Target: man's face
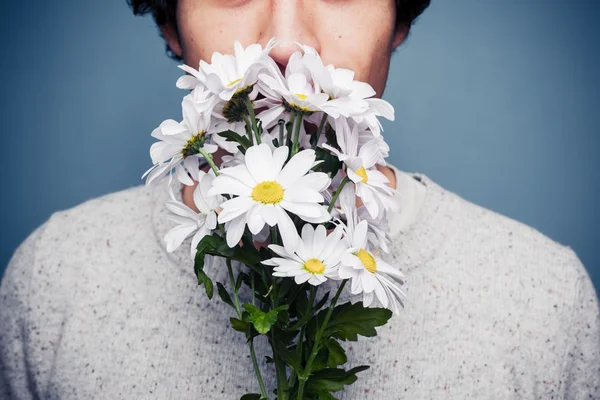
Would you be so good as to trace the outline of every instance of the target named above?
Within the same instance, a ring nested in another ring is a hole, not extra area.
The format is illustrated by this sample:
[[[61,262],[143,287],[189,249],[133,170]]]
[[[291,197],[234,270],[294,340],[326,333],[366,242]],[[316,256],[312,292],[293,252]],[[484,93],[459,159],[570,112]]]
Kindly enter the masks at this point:
[[[298,42],[313,47],[320,53],[324,63],[356,71],[355,79],[367,82],[373,86],[378,96],[382,95],[386,80],[392,51],[404,38],[404,32],[395,31],[395,18],[396,8],[394,0],[179,0],[177,12],[179,36],[163,28],[163,33],[173,51],[184,59],[185,64],[197,68],[200,59],[209,62],[213,52],[233,53],[233,42],[238,39],[244,47],[255,42],[264,46],[273,36],[282,43],[271,51],[272,58],[284,67],[290,55],[300,49],[292,42]]]

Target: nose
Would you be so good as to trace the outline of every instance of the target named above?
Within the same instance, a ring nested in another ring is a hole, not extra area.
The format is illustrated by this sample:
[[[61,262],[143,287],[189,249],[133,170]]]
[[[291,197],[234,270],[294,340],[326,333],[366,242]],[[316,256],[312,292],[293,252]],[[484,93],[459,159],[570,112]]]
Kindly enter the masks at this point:
[[[304,4],[305,0],[271,0],[271,15],[268,20],[266,29],[263,32],[266,41],[275,36],[279,44],[271,50],[270,55],[279,66],[283,73],[290,57],[295,52],[301,50],[295,42],[313,47],[320,52],[319,43],[314,32],[311,15],[311,10]]]

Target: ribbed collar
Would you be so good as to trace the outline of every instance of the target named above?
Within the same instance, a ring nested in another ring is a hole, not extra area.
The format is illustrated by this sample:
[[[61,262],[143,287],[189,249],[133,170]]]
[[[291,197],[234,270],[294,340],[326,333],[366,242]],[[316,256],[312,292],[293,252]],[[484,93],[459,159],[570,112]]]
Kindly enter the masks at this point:
[[[403,230],[399,230],[391,239],[392,243],[391,250],[392,265],[396,265],[406,276],[420,266],[433,260],[449,235],[453,230],[458,218],[457,212],[460,203],[457,195],[444,189],[424,174],[418,173],[404,172],[426,185],[426,193],[414,222]],[[166,179],[151,188],[152,207],[151,216],[155,239],[172,264],[179,267],[194,277],[193,262],[190,258],[190,241],[189,237],[174,253],[166,253],[164,241],[164,236],[175,225],[167,217],[168,213],[165,204],[169,197],[167,186]],[[221,277],[223,270],[219,267],[206,266],[206,272],[217,280]],[[182,201],[182,185],[174,180],[173,187],[177,200]],[[398,219],[391,215],[389,224],[394,224]],[[391,165],[398,175],[398,169]],[[402,187],[397,189],[402,194]]]

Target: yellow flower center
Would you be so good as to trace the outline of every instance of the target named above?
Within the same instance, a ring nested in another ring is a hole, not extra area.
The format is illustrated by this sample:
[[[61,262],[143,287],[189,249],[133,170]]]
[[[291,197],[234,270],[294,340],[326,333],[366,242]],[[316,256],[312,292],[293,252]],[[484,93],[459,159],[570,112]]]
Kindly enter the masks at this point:
[[[325,266],[320,260],[313,258],[308,260],[303,265],[304,269],[310,273],[317,274],[321,274],[325,271]]]
[[[238,78],[240,79],[237,79],[231,82],[226,86],[229,87],[230,87],[236,84],[242,80],[242,78]]]
[[[376,262],[374,258],[370,253],[365,250],[361,248],[358,252],[354,253],[360,260],[367,271],[374,273],[376,272]]]
[[[184,158],[191,155],[198,154],[199,150],[202,146],[203,142],[203,137],[206,131],[200,131],[189,139],[183,148],[181,152]]]
[[[368,181],[368,177],[365,168],[361,166],[360,168],[355,171],[354,172],[359,176],[362,178],[361,182],[366,184]]]
[[[276,204],[282,201],[284,194],[284,189],[278,182],[274,181],[263,181],[255,186],[252,191],[251,195],[253,200],[265,204]]]
[[[296,93],[295,96],[302,101],[305,101],[307,99],[307,95],[299,93]]]

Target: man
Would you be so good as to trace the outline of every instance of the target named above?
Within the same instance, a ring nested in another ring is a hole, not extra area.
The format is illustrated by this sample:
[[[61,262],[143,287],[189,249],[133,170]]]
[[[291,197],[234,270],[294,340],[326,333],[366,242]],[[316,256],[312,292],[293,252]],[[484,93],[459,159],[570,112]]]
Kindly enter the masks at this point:
[[[257,390],[243,336],[229,328],[230,310],[218,300],[209,301],[197,284],[185,245],[169,255],[162,240],[172,224],[165,218],[165,188],[140,186],[82,203],[73,209],[56,213],[24,241],[11,260],[0,288],[0,398],[29,399],[132,399],[232,399]],[[358,381],[336,397],[344,399],[515,398],[600,398],[600,314],[595,290],[583,265],[573,251],[527,226],[469,202],[444,189],[423,174],[402,172],[392,167],[382,169],[404,200],[401,213],[389,217],[392,241],[389,263],[404,271],[409,302],[402,313],[379,330],[377,337],[347,344],[349,363],[369,363],[372,368],[360,374]],[[361,0],[343,1],[321,0],[133,0],[136,13],[152,12],[173,55],[193,67],[216,51],[228,53],[234,40],[265,44],[272,36],[286,43],[300,42],[318,49],[324,62],[355,70],[357,79],[369,82],[380,96],[385,86],[392,51],[404,41],[414,19],[426,8],[428,1]],[[270,54],[284,68],[294,45],[277,46]],[[272,364],[261,363],[269,387],[273,388]],[[180,187],[176,194],[190,205],[190,187]],[[260,360],[269,355],[265,341],[256,344]],[[213,269],[206,272],[217,280],[222,271]]]

